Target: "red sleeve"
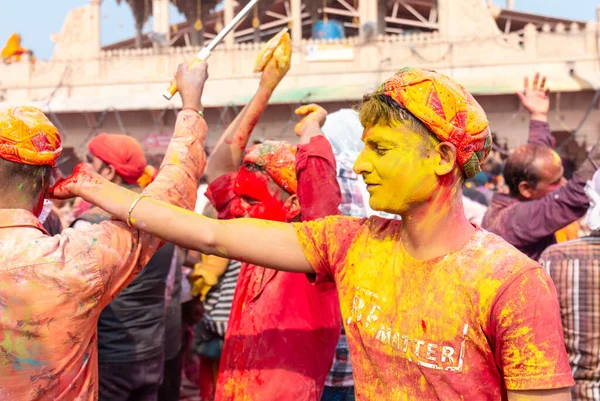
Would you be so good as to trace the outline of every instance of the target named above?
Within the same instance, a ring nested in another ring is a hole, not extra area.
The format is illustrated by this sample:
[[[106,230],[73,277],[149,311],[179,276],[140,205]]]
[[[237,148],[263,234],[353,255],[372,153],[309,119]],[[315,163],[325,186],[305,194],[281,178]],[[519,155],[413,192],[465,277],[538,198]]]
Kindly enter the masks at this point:
[[[499,290],[493,305],[490,321],[491,338],[497,365],[502,373],[507,390],[543,390],[570,387],[574,384],[565,347],[559,305],[555,288],[548,274],[539,265],[520,274],[509,281]]]
[[[218,212],[218,219],[231,219],[230,206],[231,201],[235,198],[234,187],[237,174],[236,172],[222,175],[212,182],[208,187],[205,195]]]
[[[330,143],[323,135],[312,138],[309,144],[299,145],[296,155],[296,173],[298,181],[297,194],[302,211],[302,221],[308,221],[327,216],[338,215],[341,201],[341,193],[337,178],[336,163]]]

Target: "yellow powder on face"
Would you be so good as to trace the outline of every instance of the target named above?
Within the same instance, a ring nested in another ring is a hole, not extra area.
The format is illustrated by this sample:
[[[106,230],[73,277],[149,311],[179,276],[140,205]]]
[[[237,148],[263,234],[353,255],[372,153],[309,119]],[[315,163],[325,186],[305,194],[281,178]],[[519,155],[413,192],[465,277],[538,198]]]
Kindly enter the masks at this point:
[[[438,184],[434,168],[441,158],[434,152],[424,152],[429,140],[411,130],[402,122],[393,127],[377,125],[366,130],[363,135],[365,146],[354,166],[354,171],[358,174],[362,174],[367,184],[373,184],[377,187],[368,187],[371,196],[370,204],[373,209],[394,213],[402,212],[412,203],[425,201],[433,193],[437,190]]]

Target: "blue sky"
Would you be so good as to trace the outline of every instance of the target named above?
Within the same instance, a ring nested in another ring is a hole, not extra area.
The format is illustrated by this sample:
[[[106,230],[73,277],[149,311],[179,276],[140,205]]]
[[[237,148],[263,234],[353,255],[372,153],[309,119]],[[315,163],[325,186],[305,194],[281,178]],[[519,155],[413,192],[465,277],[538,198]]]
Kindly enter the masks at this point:
[[[59,32],[65,17],[70,9],[89,3],[89,0],[24,0],[14,1],[4,0],[1,8],[3,15],[7,16],[0,25],[0,45],[1,47],[12,32],[19,32],[23,38],[23,46],[34,50],[37,57],[41,59],[47,59],[51,56],[54,45],[50,39],[50,35],[55,32]],[[595,20],[597,0],[515,0],[515,8],[521,11],[582,20]],[[120,7],[116,4],[116,0],[104,0],[102,6],[102,44],[108,44],[134,35],[133,18],[125,0]],[[184,21],[183,17],[172,6],[170,15],[172,23]],[[504,5],[505,0],[494,0],[495,4]],[[148,31],[151,26],[151,21],[145,27]]]

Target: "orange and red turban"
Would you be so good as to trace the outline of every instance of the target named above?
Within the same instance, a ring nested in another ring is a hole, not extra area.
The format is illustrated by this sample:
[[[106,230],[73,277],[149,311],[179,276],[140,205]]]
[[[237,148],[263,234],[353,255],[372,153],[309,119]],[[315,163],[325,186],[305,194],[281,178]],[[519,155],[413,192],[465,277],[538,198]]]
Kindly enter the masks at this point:
[[[44,165],[55,166],[56,162],[62,151],[60,134],[57,129],[44,114],[41,110],[30,106],[21,106],[0,111],[0,158],[13,162],[32,165]]]
[[[450,142],[456,146],[458,162],[468,179],[475,176],[479,171],[492,146],[491,132],[485,112],[471,94],[462,86],[450,78],[434,71],[406,67],[390,78],[378,90],[391,98],[410,112],[433,132],[440,141]]]
[[[250,148],[244,158],[244,163],[253,164],[263,169],[275,182],[279,186],[291,194],[295,194],[297,189],[297,181],[295,168],[296,164],[295,156],[296,154],[296,147],[284,141],[266,141]]]
[[[103,133],[92,139],[88,144],[88,151],[93,155],[99,158],[105,163],[114,167],[118,175],[122,178],[125,183],[132,185],[137,183],[137,181],[143,174],[147,164],[145,156],[141,146],[137,140],[130,136],[125,135],[109,134]]]

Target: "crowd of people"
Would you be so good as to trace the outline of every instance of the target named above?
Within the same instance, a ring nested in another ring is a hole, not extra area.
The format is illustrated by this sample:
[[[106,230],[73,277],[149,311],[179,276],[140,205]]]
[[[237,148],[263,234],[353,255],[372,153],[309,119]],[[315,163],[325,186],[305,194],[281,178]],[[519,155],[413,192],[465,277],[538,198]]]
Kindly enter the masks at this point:
[[[508,153],[495,146],[485,111],[457,81],[433,71],[405,67],[386,80],[375,92],[366,95],[358,108],[329,112],[315,103],[296,109],[298,144],[265,140],[248,147],[253,131],[273,92],[290,69],[291,49],[288,33],[281,33],[259,55],[260,82],[255,95],[225,131],[208,156],[204,148],[209,127],[203,117],[202,97],[209,65],[180,66],[175,76],[183,104],[161,167],[149,166],[140,143],[128,135],[100,134],[88,142],[86,161],[62,178],[55,167],[61,151],[61,135],[47,117],[35,107],[19,106],[0,112],[0,363],[0,400],[198,401],[563,400],[600,400],[600,174],[600,148],[594,148],[568,181],[548,124],[550,98],[545,79],[538,74],[517,95],[531,117],[527,143]]]

